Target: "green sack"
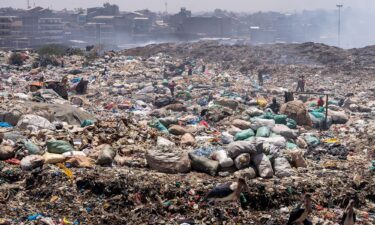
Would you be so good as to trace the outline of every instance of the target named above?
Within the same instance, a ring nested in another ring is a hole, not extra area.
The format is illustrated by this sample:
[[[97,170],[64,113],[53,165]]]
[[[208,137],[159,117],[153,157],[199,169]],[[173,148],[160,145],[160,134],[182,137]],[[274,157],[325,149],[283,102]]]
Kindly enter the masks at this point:
[[[287,124],[286,125],[291,129],[295,129],[297,126],[297,122],[295,120],[288,118],[287,119]]]
[[[309,107],[316,107],[317,105],[317,103],[315,102],[310,102],[308,106]]]
[[[169,133],[168,129],[158,120],[153,120],[155,121],[150,122],[148,125],[153,128],[155,128],[159,131],[165,133]]]
[[[237,133],[236,134],[234,138],[235,141],[240,140],[244,140],[250,137],[256,136],[255,135],[255,134],[253,130],[252,129],[248,129]]]
[[[27,150],[30,155],[38,155],[42,154],[42,152],[38,146],[36,145],[31,141],[25,141],[24,144],[24,146]]]
[[[256,135],[256,137],[269,137],[270,135],[270,129],[267,127],[262,127],[258,128]]]
[[[49,153],[62,154],[66,152],[70,152],[75,150],[70,144],[69,142],[60,140],[54,140],[52,141],[47,141],[46,146],[47,146],[47,150]]]
[[[292,149],[296,149],[299,147],[297,145],[291,142],[287,142],[287,149],[294,150]]]
[[[334,100],[329,100],[328,103],[328,105],[334,105],[339,106],[339,102]]]
[[[282,124],[286,125],[287,123],[287,116],[285,115],[275,115],[273,119],[274,119],[276,124]]]
[[[266,112],[265,114],[261,116],[263,119],[274,119],[275,115],[274,114],[270,112]]]
[[[305,138],[306,143],[310,146],[315,147],[319,145],[320,143],[319,139],[316,137],[312,135],[307,135]]]
[[[88,119],[84,120],[81,124],[81,126],[82,128],[88,126],[92,125],[95,123],[91,120]]]

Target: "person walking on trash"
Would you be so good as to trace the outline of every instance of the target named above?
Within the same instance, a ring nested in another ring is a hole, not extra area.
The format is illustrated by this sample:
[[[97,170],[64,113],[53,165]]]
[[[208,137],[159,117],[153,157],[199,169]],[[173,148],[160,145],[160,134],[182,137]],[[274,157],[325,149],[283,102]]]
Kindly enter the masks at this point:
[[[300,76],[297,82],[297,87],[296,92],[301,91],[299,92],[304,92],[305,90],[305,84],[306,82],[304,76]]]
[[[174,98],[174,92],[176,85],[175,81],[171,81],[168,85],[168,87],[171,93],[172,98]]]

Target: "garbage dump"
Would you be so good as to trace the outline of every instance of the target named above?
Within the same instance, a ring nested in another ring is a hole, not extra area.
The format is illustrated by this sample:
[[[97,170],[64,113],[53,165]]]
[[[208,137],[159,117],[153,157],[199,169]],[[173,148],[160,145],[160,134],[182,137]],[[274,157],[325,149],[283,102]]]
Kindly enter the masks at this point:
[[[375,141],[374,48],[344,50],[315,43],[295,44],[280,44],[260,46],[224,45],[211,40],[196,43],[151,45],[117,52],[109,52],[95,58],[79,55],[62,56],[65,66],[51,65],[31,66],[38,57],[37,53],[28,52],[23,66],[7,65],[7,52],[1,53],[0,160],[0,224],[286,224],[293,209],[303,201],[305,194],[310,194],[314,201],[309,220],[314,224],[338,224],[349,200],[354,200],[358,224],[375,224]],[[239,199],[229,204],[206,201],[205,196],[216,185],[235,181],[239,178],[246,180],[248,190],[242,192]],[[298,79],[302,74],[306,80],[305,92],[295,92]],[[257,78],[258,68],[269,68],[259,84]]]

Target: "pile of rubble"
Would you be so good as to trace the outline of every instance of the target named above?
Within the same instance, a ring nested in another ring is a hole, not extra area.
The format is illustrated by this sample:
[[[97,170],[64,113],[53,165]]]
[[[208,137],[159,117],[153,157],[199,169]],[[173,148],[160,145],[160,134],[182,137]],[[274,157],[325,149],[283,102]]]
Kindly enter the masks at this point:
[[[285,224],[292,208],[300,202],[304,193],[312,193],[316,203],[311,219],[314,224],[338,222],[345,206],[350,199],[354,198],[359,222],[363,224],[375,223],[375,186],[373,181],[375,152],[373,144],[375,101],[374,90],[372,48],[345,50],[313,43],[254,47],[221,45],[214,42],[200,42],[189,44],[169,44],[155,45],[118,52],[109,52],[93,60],[87,56],[71,55],[56,59],[61,65],[32,68],[31,64],[39,57],[36,53],[25,52],[23,67],[7,65],[7,53],[0,53],[2,82],[0,96],[3,103],[0,107],[0,205],[5,211],[0,216],[0,224],[119,224],[123,223],[176,224],[212,224],[224,222],[230,224]],[[251,193],[244,192],[238,204],[212,204],[205,201],[204,195],[216,185],[237,178],[246,178]],[[306,93],[295,93],[292,99],[286,99],[285,94],[295,91],[297,78],[302,74],[306,79]],[[329,97],[322,107],[317,104],[318,97],[327,93]],[[257,80],[260,69],[264,72],[262,86]]]

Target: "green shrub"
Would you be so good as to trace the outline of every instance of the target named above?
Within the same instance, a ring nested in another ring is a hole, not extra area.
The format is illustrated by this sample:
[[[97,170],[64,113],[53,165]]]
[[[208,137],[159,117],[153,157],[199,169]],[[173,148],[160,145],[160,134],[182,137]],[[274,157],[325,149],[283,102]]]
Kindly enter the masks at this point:
[[[12,53],[9,58],[8,61],[9,64],[12,65],[16,65],[20,66],[23,65],[23,61],[22,56],[20,53]]]
[[[49,55],[50,56],[54,55],[55,56],[61,56],[65,55],[66,51],[68,48],[67,46],[56,44],[48,44],[50,45],[45,45],[39,48],[37,52],[41,56]]]

